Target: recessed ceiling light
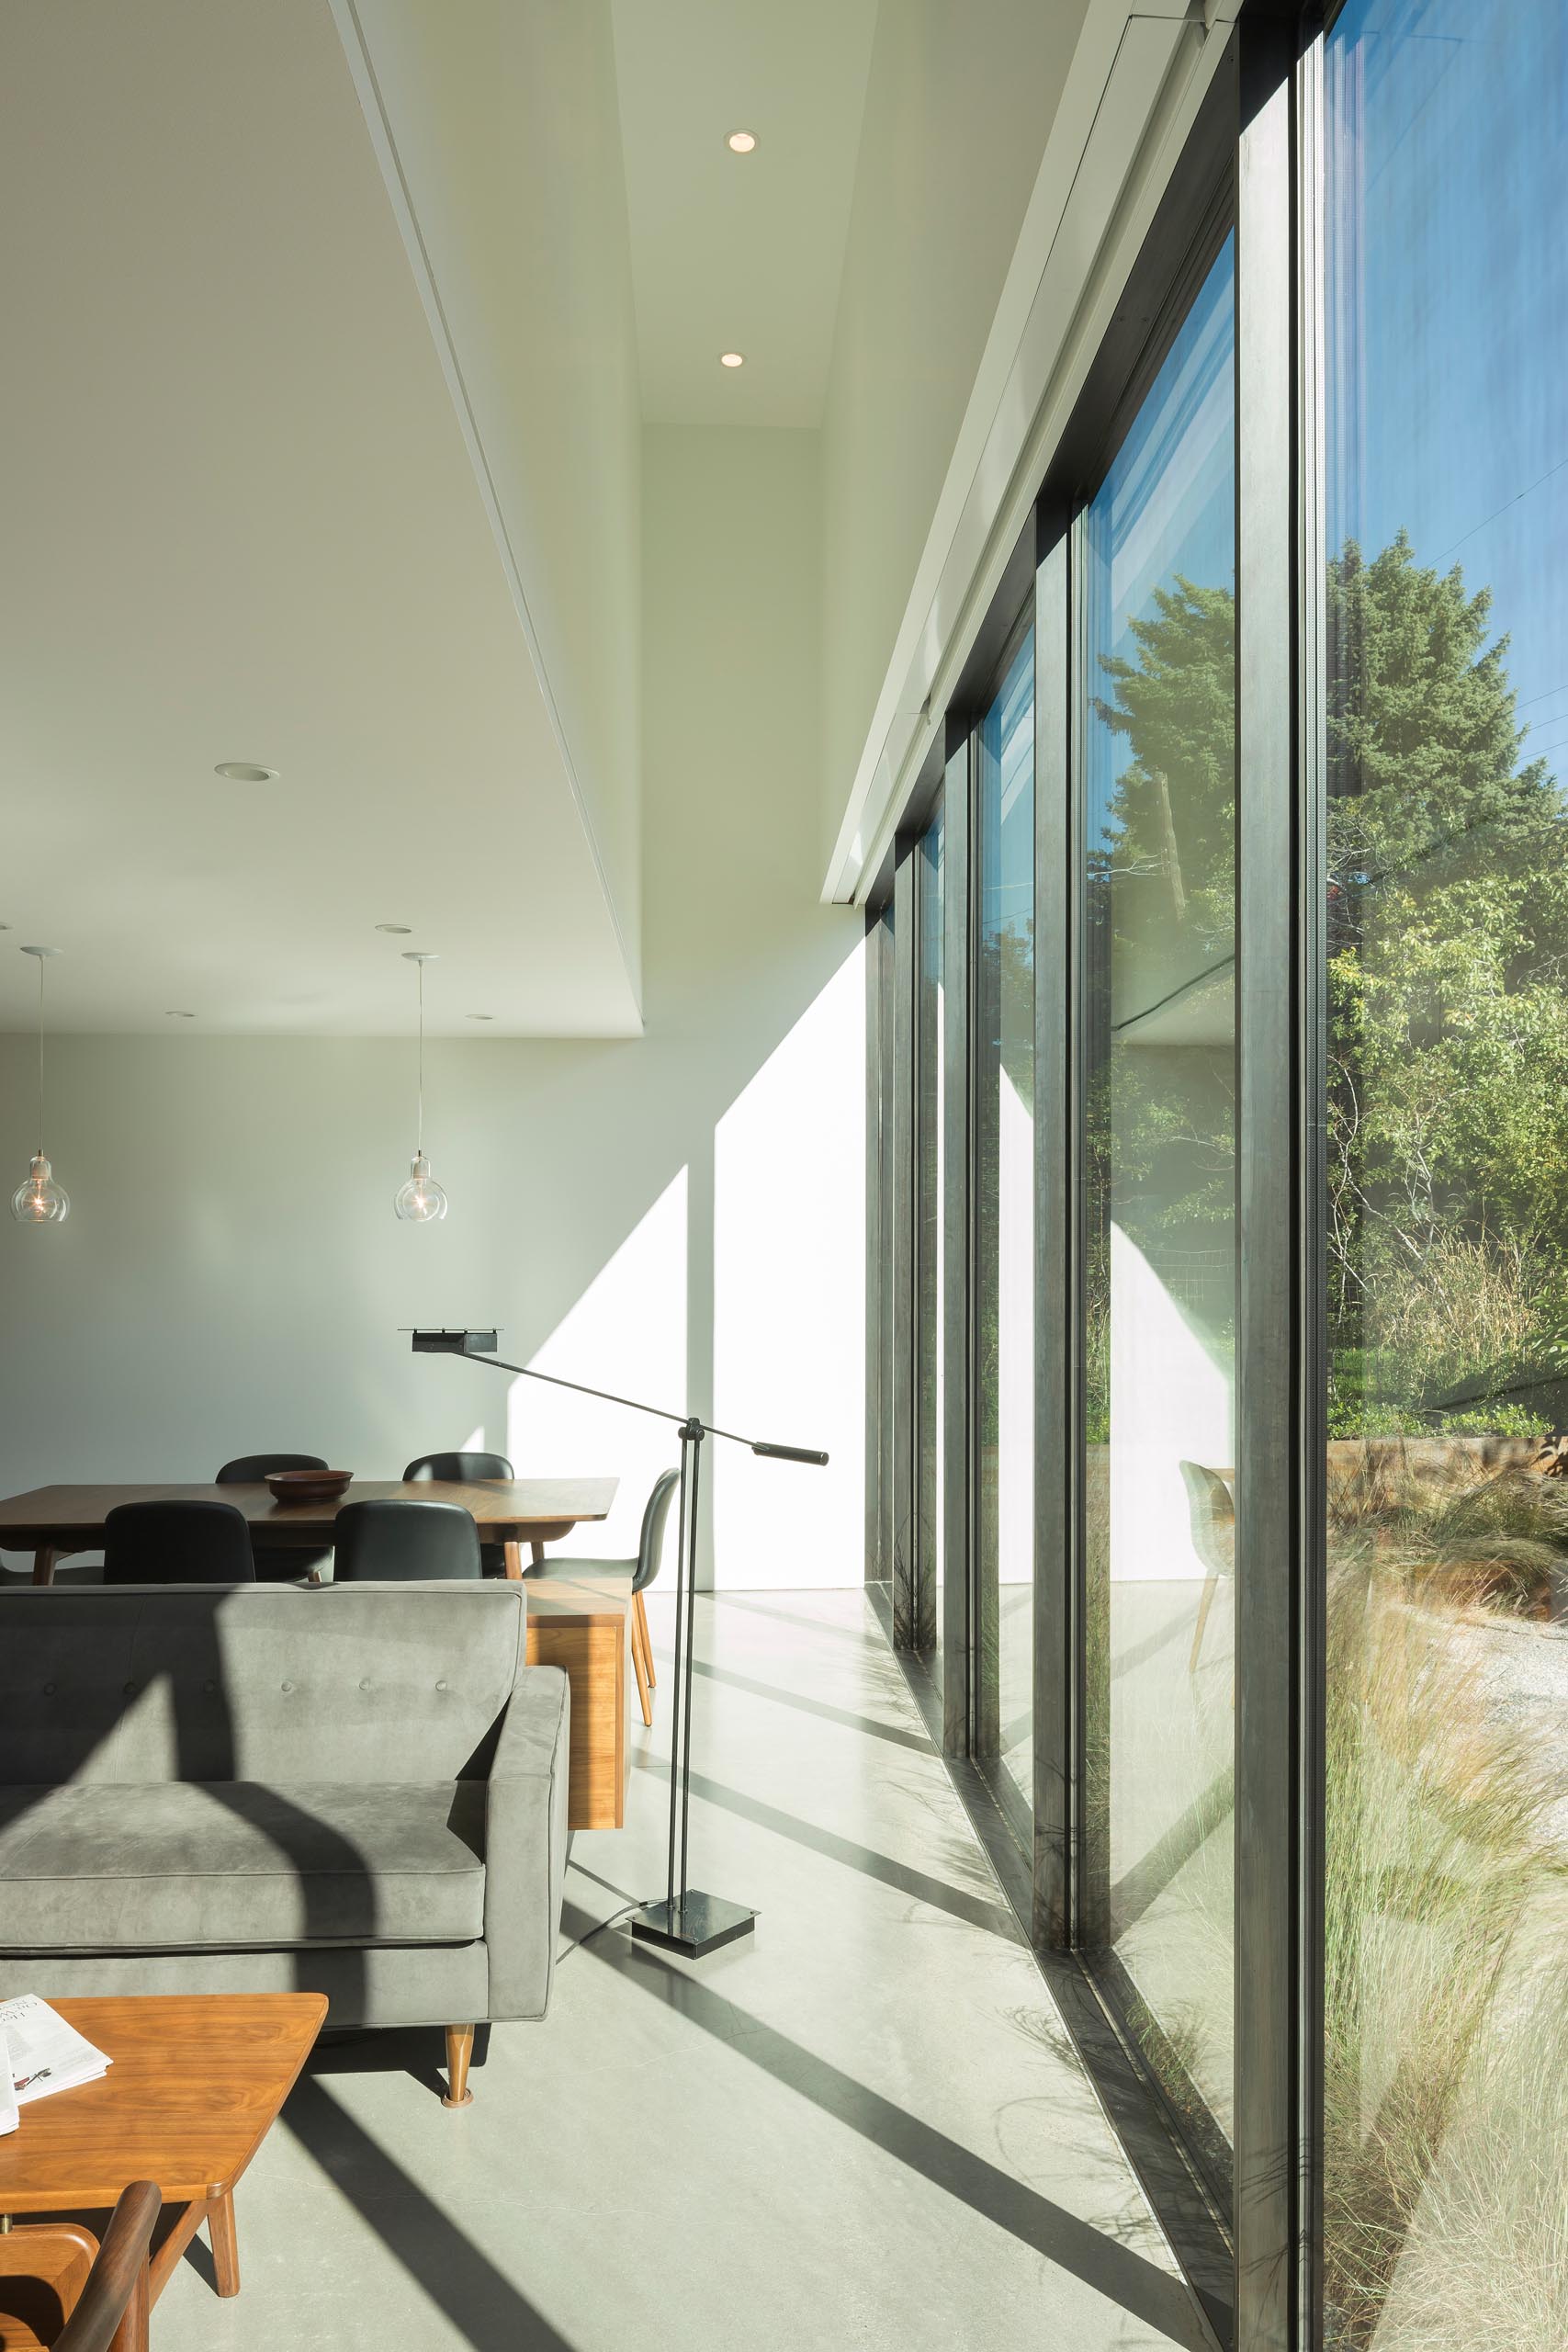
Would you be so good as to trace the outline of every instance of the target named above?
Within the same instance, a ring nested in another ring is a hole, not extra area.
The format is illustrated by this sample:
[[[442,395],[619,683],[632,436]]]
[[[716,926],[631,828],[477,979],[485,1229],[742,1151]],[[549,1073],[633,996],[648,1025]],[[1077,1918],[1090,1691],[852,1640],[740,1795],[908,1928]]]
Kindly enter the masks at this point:
[[[747,130],[739,130],[729,133],[727,143],[730,150],[738,154],[748,154],[754,151],[758,143],[755,135]]]
[[[278,772],[268,767],[249,762],[234,761],[219,763],[213,773],[228,780],[251,784],[261,784],[276,778]]]
[[[494,1016],[487,1012],[480,1012],[477,1013],[470,1013],[466,1016],[471,1021],[487,1023],[492,1021]]]
[[[720,364],[727,368],[738,370],[744,363],[744,356],[737,352],[726,352],[720,356]]]
[[[166,1012],[165,1017],[190,1020],[197,1017],[194,1012],[186,1010],[171,1009]]]
[[[375,927],[378,933],[393,935],[412,935],[412,927],[396,922],[379,922]]]

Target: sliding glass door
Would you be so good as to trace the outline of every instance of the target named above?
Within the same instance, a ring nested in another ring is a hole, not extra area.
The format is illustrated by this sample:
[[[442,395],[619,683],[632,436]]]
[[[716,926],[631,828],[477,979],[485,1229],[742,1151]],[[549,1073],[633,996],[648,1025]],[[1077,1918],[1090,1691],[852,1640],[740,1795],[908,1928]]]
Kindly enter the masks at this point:
[[[1033,633],[1026,619],[1004,658],[996,691],[976,731],[979,898],[975,1035],[976,1151],[975,1208],[976,1611],[977,1665],[972,1751],[988,1772],[1004,1811],[1025,1844],[1032,1827],[1034,1499],[1032,1442],[1035,1335],[1033,1316],[1034,792]]]
[[[904,1180],[899,1506],[916,1528],[919,1593],[904,1628],[944,1752],[1167,2227],[1219,2334],[1259,2352],[1503,2352],[1568,2345],[1568,15],[1556,0],[1345,0],[1326,12],[1245,7],[930,749],[895,865],[911,925],[901,971]]]
[[[1224,2171],[1232,2106],[1235,1337],[1235,953],[1234,264],[1229,242],[1213,263],[1081,523],[1086,1248],[1084,1272],[1085,1933],[1148,2061],[1214,2170]]]
[[[914,1444],[916,1568],[911,1646],[941,1676],[943,1581],[944,1250],[944,1067],[945,817],[940,799],[914,849],[918,942],[915,981],[915,1317]]]
[[[1338,2352],[1496,2352],[1568,2343],[1568,14],[1544,0],[1348,0],[1325,40],[1327,809],[1321,874],[1326,924],[1326,1631],[1324,2248],[1325,2341]]]

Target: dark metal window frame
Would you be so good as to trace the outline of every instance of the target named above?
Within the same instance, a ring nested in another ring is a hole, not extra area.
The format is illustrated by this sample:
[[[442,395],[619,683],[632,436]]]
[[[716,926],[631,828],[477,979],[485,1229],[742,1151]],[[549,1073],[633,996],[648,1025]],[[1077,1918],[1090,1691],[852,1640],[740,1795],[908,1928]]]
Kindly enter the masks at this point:
[[[995,1102],[981,1098],[993,1075],[988,1046],[980,1035],[987,1007],[980,963],[984,949],[986,886],[983,729],[1024,637],[1035,625],[1035,587],[1030,580],[997,648],[995,625],[1006,622],[1012,587],[1032,551],[1032,532],[1021,538],[1005,584],[992,605],[993,626],[983,634],[990,665],[976,707],[965,720],[974,802],[971,810],[972,917],[970,936],[971,1004],[968,1046],[973,1069],[971,1313],[974,1340],[970,1434],[974,1485],[969,1584],[973,1645],[967,1748],[1026,1858],[1032,1840],[1032,1814],[1004,1768],[1000,1739],[1000,1618],[999,1560],[993,1532],[987,1527],[979,1427],[987,1407],[980,1362],[980,1327],[984,1306],[982,1254],[998,1240],[990,1222],[997,1207],[981,1197],[979,1149],[981,1121],[996,1117]],[[1038,1028],[1039,976],[1036,970],[1034,1027]],[[1036,792],[1039,729],[1036,726]]]
[[[1038,507],[1038,636],[1056,645],[1052,707],[1038,702],[1037,769],[1053,775],[1055,789],[1037,792],[1037,906],[1049,911],[1055,935],[1037,948],[1037,1132],[1039,1385],[1037,1395],[1036,1848],[1034,1932],[1078,1957],[1089,1986],[1144,2095],[1145,2130],[1128,2147],[1216,2333],[1227,2339],[1233,2324],[1232,2195],[1220,2133],[1193,2145],[1147,2054],[1161,2037],[1104,1936],[1108,1824],[1088,1818],[1093,1792],[1085,1761],[1092,1718],[1106,1696],[1089,1690],[1086,1564],[1084,1279],[1088,1241],[1085,1113],[1088,1063],[1086,720],[1083,521],[1235,220],[1236,35],[1209,96],[1048,474]]]
[[[878,1604],[958,1789],[1220,2341],[1243,2352],[1309,2352],[1321,2339],[1323,834],[1321,39],[1325,13],[1280,0],[1246,8],[949,708],[943,737],[910,812],[920,823],[937,789],[946,790],[943,1677],[911,1653],[910,1626],[919,1621],[918,1546],[901,1607],[897,1577]],[[1238,1058],[1238,1383],[1235,2015],[1237,2117],[1230,2211],[1190,2162],[1101,1973],[1083,1964],[1082,813],[1074,527],[1139,404],[1221,236],[1234,232],[1236,270]],[[974,991],[979,942],[976,729],[1002,649],[1032,601],[1035,657],[1035,1472],[1034,1805],[1032,1847],[1021,1850],[972,1750],[984,1665],[976,1639]],[[913,1239],[876,1239],[877,1279],[897,1283],[883,1407],[913,1408]],[[890,885],[896,900],[892,989],[912,1020],[919,948],[914,832],[902,839]],[[875,1452],[899,1493],[873,1517],[886,1533],[902,1509],[913,1525],[914,1465],[884,1434]],[[899,1043],[897,1007],[879,998],[878,1046],[912,1088],[912,1028]]]

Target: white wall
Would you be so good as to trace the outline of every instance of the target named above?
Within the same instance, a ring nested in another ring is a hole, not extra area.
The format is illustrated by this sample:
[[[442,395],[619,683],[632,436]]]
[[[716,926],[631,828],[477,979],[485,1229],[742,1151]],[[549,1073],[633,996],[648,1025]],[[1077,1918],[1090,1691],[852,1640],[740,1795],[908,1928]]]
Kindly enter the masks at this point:
[[[1085,0],[911,0],[878,13],[824,424],[824,854],[839,826],[1024,217],[1084,15]]]
[[[463,417],[477,437],[476,468],[549,694],[637,988],[640,959],[638,639],[640,397],[610,0],[330,0],[443,355]]]
[[[630,1551],[651,1472],[674,1454],[659,1425],[447,1360],[412,1358],[400,1324],[501,1322],[505,1353],[834,1454],[827,1474],[711,1449],[717,1577],[734,1585],[855,1585],[863,1577],[863,1050],[859,916],[819,907],[815,671],[821,577],[817,441],[806,432],[650,429],[645,444],[645,1038],[599,1043],[436,1042],[428,1049],[426,1146],[453,1205],[444,1226],[401,1227],[389,1205],[412,1147],[412,1044],[243,1038],[61,1039],[51,1047],[48,1146],[74,1205],[59,1231],[0,1227],[0,1491],[58,1479],[206,1478],[228,1454],[271,1444],[318,1452],[368,1476],[395,1475],[413,1452],[476,1441],[509,1450],[523,1472],[611,1471],[626,1482],[614,1523],[579,1537],[577,1549]],[[0,1037],[0,1171],[8,1193],[35,1142],[31,1041]],[[476,856],[476,888],[505,887]]]

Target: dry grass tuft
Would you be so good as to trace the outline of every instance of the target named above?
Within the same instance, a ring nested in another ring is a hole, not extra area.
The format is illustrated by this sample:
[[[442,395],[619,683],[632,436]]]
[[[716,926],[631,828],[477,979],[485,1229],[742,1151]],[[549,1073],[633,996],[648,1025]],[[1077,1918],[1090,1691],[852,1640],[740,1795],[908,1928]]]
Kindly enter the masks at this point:
[[[1521,1918],[1554,1874],[1542,1849],[1543,1815],[1556,1794],[1528,1744],[1495,1724],[1477,1670],[1463,1657],[1461,1610],[1413,1603],[1405,1573],[1371,1546],[1336,1569],[1330,1583],[1327,1751],[1325,2227],[1330,2343],[1347,2348],[1372,2346],[1418,2214],[1444,2197],[1453,2223],[1455,2271],[1482,2258],[1465,2235],[1463,2172],[1449,2162],[1456,2118],[1482,2092],[1501,2109],[1529,2101],[1543,2052],[1533,2018],[1502,2015],[1497,1998]],[[1520,2227],[1507,2297],[1516,2344],[1550,2341],[1523,2320],[1559,2293],[1555,2230]],[[1540,2158],[1568,2196],[1568,2141]],[[1430,2233],[1424,2229],[1417,2278],[1432,2270]],[[1393,2341],[1426,2346],[1397,2325]]]

